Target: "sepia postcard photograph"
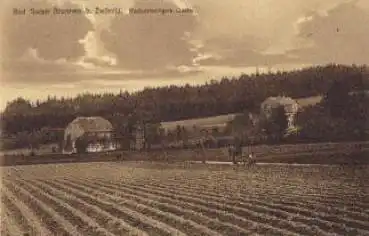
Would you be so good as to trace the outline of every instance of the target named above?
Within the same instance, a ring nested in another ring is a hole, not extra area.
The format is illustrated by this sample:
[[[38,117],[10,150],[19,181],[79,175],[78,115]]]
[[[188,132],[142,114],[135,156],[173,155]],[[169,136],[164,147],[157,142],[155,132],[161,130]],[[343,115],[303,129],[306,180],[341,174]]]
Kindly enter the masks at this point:
[[[0,0],[0,236],[7,236],[297,236],[369,236],[369,0],[233,0],[227,1],[205,0]]]

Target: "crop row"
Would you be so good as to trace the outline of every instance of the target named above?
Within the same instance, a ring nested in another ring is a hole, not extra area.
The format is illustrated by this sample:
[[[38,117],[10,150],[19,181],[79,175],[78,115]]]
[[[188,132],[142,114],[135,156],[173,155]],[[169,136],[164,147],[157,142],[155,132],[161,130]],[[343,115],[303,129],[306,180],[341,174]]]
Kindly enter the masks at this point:
[[[2,235],[20,235],[24,233],[31,235],[80,235],[103,236],[126,235],[175,235],[179,236],[192,235],[297,235],[369,235],[369,213],[361,210],[369,207],[364,193],[357,198],[354,207],[351,201],[355,194],[348,192],[343,196],[335,196],[332,188],[327,190],[328,194],[317,191],[314,186],[310,193],[289,192],[288,189],[298,188],[298,181],[291,181],[289,186],[284,180],[280,182],[285,191],[271,191],[278,186],[274,183],[268,183],[261,177],[255,176],[251,185],[243,188],[245,182],[227,180],[223,183],[211,184],[211,176],[198,175],[186,179],[180,175],[166,180],[151,178],[133,177],[122,180],[110,180],[102,178],[65,178],[24,180],[20,178],[9,180],[4,179],[1,190],[2,216]],[[239,191],[232,192],[235,188]]]
[[[119,188],[123,191],[138,190],[147,193],[165,196],[178,202],[193,202],[197,204],[202,204],[205,209],[217,209],[245,216],[246,213],[248,220],[259,214],[257,222],[273,223],[297,233],[309,232],[309,226],[314,225],[319,227],[313,230],[321,230],[328,232],[333,231],[339,233],[346,233],[351,230],[355,232],[355,228],[361,228],[365,230],[369,230],[368,224],[365,217],[359,213],[355,214],[359,219],[351,219],[346,216],[344,219],[327,214],[330,212],[315,212],[310,210],[309,206],[300,208],[289,206],[286,204],[269,204],[268,201],[251,200],[248,196],[236,199],[226,199],[222,196],[212,196],[212,193],[203,193],[204,190],[192,191],[183,191],[181,185],[177,190],[174,186],[166,187],[155,187],[147,184],[142,186],[129,184],[119,183]],[[114,185],[104,185],[114,189]]]

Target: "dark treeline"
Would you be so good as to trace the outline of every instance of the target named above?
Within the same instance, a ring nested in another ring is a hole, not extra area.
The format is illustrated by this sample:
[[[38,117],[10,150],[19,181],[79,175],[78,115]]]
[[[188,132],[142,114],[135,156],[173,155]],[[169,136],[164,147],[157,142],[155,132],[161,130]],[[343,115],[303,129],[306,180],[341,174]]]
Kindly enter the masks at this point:
[[[44,101],[38,101],[33,104],[25,99],[19,98],[9,103],[1,115],[2,135],[12,135],[22,132],[34,132],[46,128],[63,128],[77,116],[101,116],[111,120],[116,126],[120,123],[132,122],[138,119],[152,122],[169,121],[247,111],[257,111],[261,102],[266,98],[270,96],[284,95],[294,98],[299,98],[326,94],[336,80],[344,81],[348,91],[369,90],[369,71],[367,66],[347,66],[330,64],[326,66],[320,66],[289,72],[282,72],[262,74],[242,75],[237,78],[223,78],[219,81],[211,81],[203,85],[193,86],[169,86],[157,88],[146,88],[139,92],[134,93],[122,92],[118,94],[82,94],[74,98],[67,99],[63,98],[58,99],[51,97]]]

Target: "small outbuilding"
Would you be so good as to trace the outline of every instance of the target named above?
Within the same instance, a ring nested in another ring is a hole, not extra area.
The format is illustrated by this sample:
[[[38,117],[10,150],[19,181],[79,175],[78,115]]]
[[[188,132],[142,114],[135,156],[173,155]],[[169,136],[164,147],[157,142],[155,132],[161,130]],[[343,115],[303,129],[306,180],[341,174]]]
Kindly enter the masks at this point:
[[[113,125],[107,120],[101,117],[77,117],[65,128],[64,135],[64,142],[63,153],[74,153],[78,152],[79,144],[83,143],[82,147],[84,152],[96,152],[112,150],[116,150],[116,145],[113,139]]]

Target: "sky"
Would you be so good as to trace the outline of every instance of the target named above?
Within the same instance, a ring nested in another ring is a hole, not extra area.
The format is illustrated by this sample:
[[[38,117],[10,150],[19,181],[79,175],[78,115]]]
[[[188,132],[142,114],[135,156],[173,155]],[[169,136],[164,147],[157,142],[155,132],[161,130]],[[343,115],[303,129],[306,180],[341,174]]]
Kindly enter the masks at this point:
[[[20,96],[32,101],[45,99],[48,95],[60,97],[71,97],[84,92],[100,93],[104,92],[137,91],[145,87],[162,86],[172,84],[201,84],[212,79],[220,79],[224,76],[237,76],[242,73],[251,74],[257,70],[262,71],[292,70],[308,66],[332,63],[349,64],[369,64],[369,0],[240,0],[224,1],[202,0],[29,0],[2,0],[0,12],[0,83],[0,109],[4,108],[7,102]],[[121,14],[112,14],[32,15],[28,13],[31,8],[44,9],[55,7],[65,9],[73,9],[118,8],[122,10]],[[140,8],[191,9],[192,12],[165,14],[129,14],[129,8]],[[26,9],[27,15],[13,15],[13,8]]]

